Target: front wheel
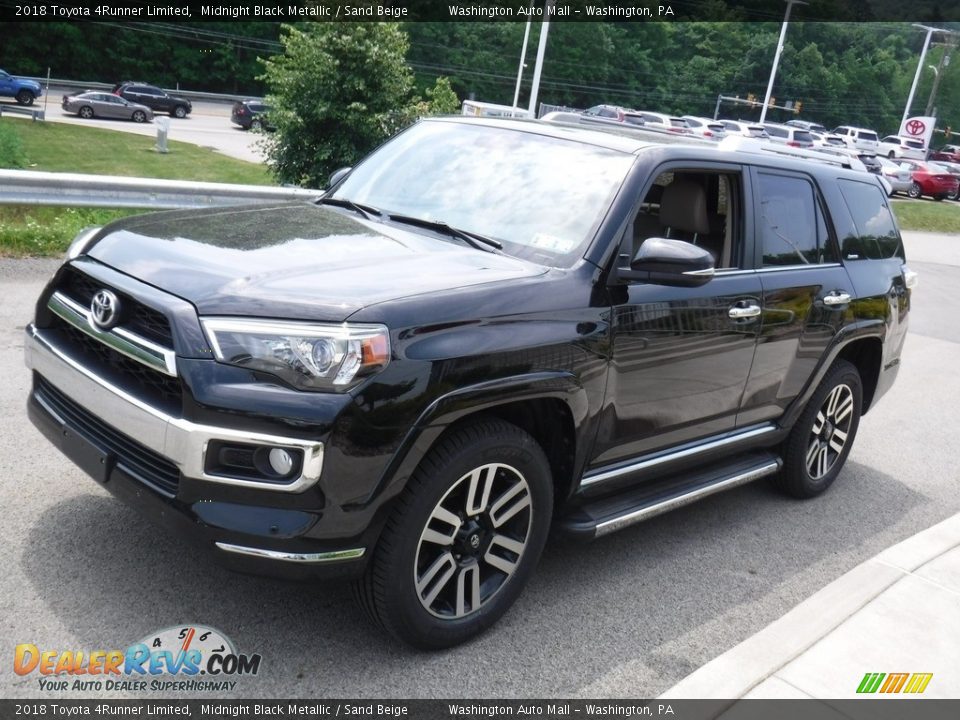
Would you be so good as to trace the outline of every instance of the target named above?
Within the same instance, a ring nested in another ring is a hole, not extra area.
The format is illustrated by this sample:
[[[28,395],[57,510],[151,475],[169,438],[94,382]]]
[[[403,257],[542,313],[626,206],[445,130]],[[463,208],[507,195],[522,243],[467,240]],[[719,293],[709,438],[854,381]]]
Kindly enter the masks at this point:
[[[520,428],[498,419],[485,419],[452,431],[432,450],[415,472],[386,525],[363,579],[354,586],[361,604],[374,621],[401,640],[422,649],[437,649],[458,645],[489,627],[509,609],[531,576],[545,544],[552,513],[552,480],[548,461],[538,443]]]
[[[176,106],[171,114],[178,119],[182,119],[186,117],[187,113],[187,109],[185,106],[180,105]]]
[[[16,94],[15,98],[18,104],[22,105],[29,106],[33,104],[35,99],[35,95],[30,90],[22,89]]]
[[[773,483],[785,493],[798,498],[809,498],[821,494],[834,482],[847,458],[858,428],[862,404],[862,382],[857,368],[849,362],[841,360],[836,362],[818,387],[783,445],[783,467],[781,473],[774,477]]]
[[[919,185],[917,182],[913,182],[910,187],[908,191],[908,196],[915,199],[920,198],[922,193]]]

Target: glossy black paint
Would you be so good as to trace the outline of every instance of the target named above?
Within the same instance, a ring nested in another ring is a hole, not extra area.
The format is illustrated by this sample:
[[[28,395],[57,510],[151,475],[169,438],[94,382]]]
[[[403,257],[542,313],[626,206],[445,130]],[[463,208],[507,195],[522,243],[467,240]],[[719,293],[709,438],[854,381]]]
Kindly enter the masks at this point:
[[[554,470],[558,515],[574,507],[586,493],[579,485],[583,474],[665,452],[767,421],[777,429],[761,438],[665,465],[674,470],[705,464],[724,453],[779,443],[831,362],[859,342],[865,356],[881,352],[878,376],[866,379],[874,403],[895,378],[910,305],[899,258],[757,271],[750,181],[744,180],[740,265],[697,287],[670,287],[618,278],[614,269],[630,218],[658,172],[672,168],[737,173],[749,179],[751,168],[773,164],[760,156],[697,147],[651,146],[616,136],[507,121],[487,121],[494,125],[600,142],[636,155],[636,162],[580,262],[569,268],[553,268],[473,248],[437,233],[366,220],[346,209],[305,204],[156,214],[117,221],[73,265],[97,280],[122,290],[171,318],[183,389],[182,417],[206,424],[320,440],[326,447],[320,483],[300,495],[245,489],[183,477],[177,497],[166,501],[115,472],[107,487],[152,515],[190,526],[206,544],[216,541],[303,552],[362,546],[371,550],[395,499],[421,460],[448,427],[478,413],[492,413],[521,424],[544,444]],[[381,323],[389,327],[393,357],[386,369],[347,393],[299,393],[276,380],[213,361],[197,315],[228,315],[324,322]],[[805,175],[821,190],[831,228],[842,209],[831,183],[848,170],[778,159],[775,165]],[[587,491],[593,495],[648,481],[657,474],[648,470]],[[232,566],[275,574],[288,568],[230,556]],[[752,302],[763,308],[757,319],[730,319],[729,308]],[[38,301],[36,326],[43,331],[53,322],[45,304],[56,277]],[[842,289],[854,296],[849,306],[826,308],[823,294]],[[51,424],[34,402],[30,415],[39,426]],[[333,566],[337,571],[356,572],[362,561]]]

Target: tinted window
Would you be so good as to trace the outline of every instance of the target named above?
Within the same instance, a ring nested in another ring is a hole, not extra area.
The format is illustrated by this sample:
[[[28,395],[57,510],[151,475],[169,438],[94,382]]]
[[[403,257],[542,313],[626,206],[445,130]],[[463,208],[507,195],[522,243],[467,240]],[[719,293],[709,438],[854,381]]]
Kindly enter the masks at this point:
[[[876,133],[867,131],[860,131],[857,138],[870,141],[877,141],[877,137]]]
[[[818,230],[818,211],[813,187],[810,182],[802,178],[760,173],[760,221],[759,232],[762,245],[763,266],[776,266],[814,264],[833,260],[825,250],[827,238]]]
[[[857,236],[849,234],[841,240],[843,257],[849,260],[860,259],[882,259],[896,256],[903,257],[902,247],[898,231],[890,212],[886,205],[882,191],[878,186],[839,178],[838,185],[855,224]]]
[[[923,149],[924,146],[922,141],[912,140],[904,140],[905,145],[910,148],[919,149]]]
[[[799,142],[809,143],[813,143],[813,137],[808,131],[799,130],[794,132],[794,139]]]
[[[783,138],[788,137],[788,131],[783,128],[772,126],[764,126],[765,129],[768,135],[776,137]]]
[[[748,127],[749,137],[767,137],[767,132],[763,128],[755,127]]]
[[[662,120],[658,117],[650,114],[642,113],[641,116],[646,122],[659,124],[663,124]]]
[[[599,111],[599,116],[607,118],[617,118],[617,113],[613,110],[605,108]]]
[[[673,127],[679,127],[684,128],[688,126],[685,120],[674,118],[670,118],[670,125]]]
[[[695,119],[685,118],[686,123],[690,127],[702,127],[703,123]]]

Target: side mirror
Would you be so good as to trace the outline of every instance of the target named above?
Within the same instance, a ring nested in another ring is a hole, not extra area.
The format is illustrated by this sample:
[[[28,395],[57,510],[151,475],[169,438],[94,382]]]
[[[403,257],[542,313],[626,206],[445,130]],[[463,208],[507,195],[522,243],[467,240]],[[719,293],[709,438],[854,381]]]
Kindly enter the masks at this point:
[[[715,274],[714,258],[710,252],[689,242],[680,240],[654,237],[644,241],[631,262],[629,269],[617,268],[617,278],[624,280],[631,280],[678,287],[697,287],[706,284]]]
[[[352,169],[352,167],[341,167],[335,171],[329,176],[328,183],[328,189],[332,188],[344,178]]]

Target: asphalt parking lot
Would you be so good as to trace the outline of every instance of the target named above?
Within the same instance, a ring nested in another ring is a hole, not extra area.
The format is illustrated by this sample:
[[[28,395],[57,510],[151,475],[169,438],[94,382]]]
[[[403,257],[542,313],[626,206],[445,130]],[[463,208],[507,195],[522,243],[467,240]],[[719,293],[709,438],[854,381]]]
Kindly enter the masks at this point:
[[[512,611],[486,635],[460,648],[431,655],[408,650],[373,629],[352,601],[349,588],[290,585],[230,574],[169,533],[150,527],[62,458],[26,420],[24,405],[30,379],[22,360],[22,335],[36,297],[56,261],[0,259],[2,342],[0,358],[0,503],[6,516],[0,532],[4,571],[0,576],[0,691],[3,697],[41,697],[36,676],[20,677],[12,672],[13,646],[26,642],[56,650],[120,649],[153,631],[187,622],[219,627],[243,652],[263,655],[261,674],[241,681],[233,697],[652,697],[779,617],[797,603],[879,551],[960,511],[954,455],[960,402],[960,326],[957,317],[960,278],[960,220],[957,235],[907,234],[909,266],[920,273],[902,369],[896,385],[864,419],[848,464],[829,494],[804,503],[776,495],[763,481],[706,500],[587,545],[551,545],[531,583]],[[131,695],[75,692],[62,697]]]
[[[263,162],[265,156],[258,146],[261,135],[243,130],[230,122],[232,103],[198,100],[192,102],[193,111],[184,119],[170,118],[169,139],[186,142],[211,148],[228,156],[252,162]],[[54,87],[50,88],[46,106],[46,121],[85,125],[155,137],[158,127],[153,123],[140,124],[123,120],[97,119],[84,120],[74,114],[63,111],[60,104],[63,95],[81,92],[76,89]],[[16,101],[4,98],[0,103],[6,106],[16,107]],[[36,100],[35,108],[43,108],[45,97]],[[169,117],[162,113],[154,117]]]

